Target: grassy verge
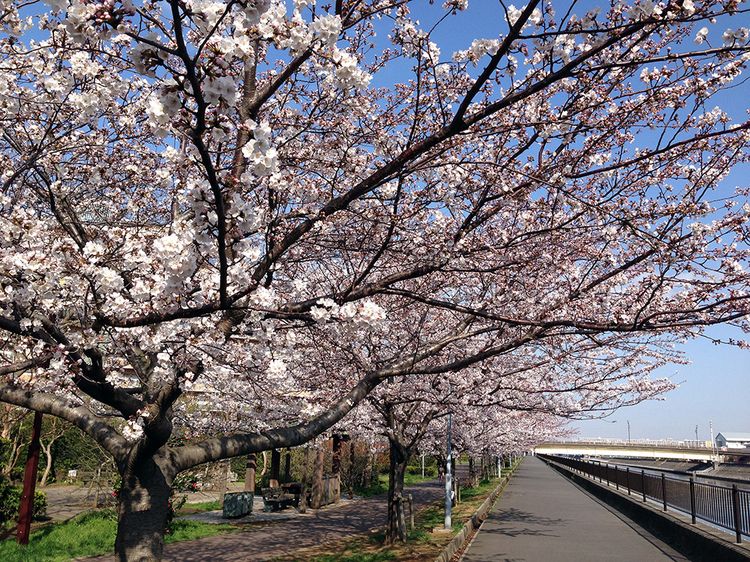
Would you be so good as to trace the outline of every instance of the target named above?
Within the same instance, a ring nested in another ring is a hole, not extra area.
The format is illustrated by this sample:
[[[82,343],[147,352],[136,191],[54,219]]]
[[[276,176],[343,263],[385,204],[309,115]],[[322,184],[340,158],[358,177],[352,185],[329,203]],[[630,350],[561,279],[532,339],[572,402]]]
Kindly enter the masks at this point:
[[[221,509],[221,505],[218,499],[213,501],[193,503],[185,503],[177,512],[178,515],[184,515],[204,512],[209,511],[213,511]]]
[[[279,562],[303,561],[308,562],[378,562],[392,560],[407,562],[422,562],[435,559],[452,538],[463,526],[501,481],[494,477],[473,488],[463,488],[461,494],[462,502],[453,508],[453,535],[437,535],[432,533],[434,528],[442,528],[444,521],[444,510],[442,501],[438,501],[420,510],[415,516],[415,528],[410,532],[407,544],[399,544],[392,546],[383,546],[384,534],[380,532],[359,536],[303,551],[293,557],[279,558]]]
[[[84,513],[63,523],[49,525],[32,533],[29,545],[21,548],[12,538],[0,543],[0,559],[4,562],[62,562],[81,557],[95,556],[113,552],[116,529],[116,516],[113,510],[101,510]],[[174,533],[165,537],[165,543],[202,538],[234,530],[231,525],[213,525],[195,521],[177,520],[173,523]]]

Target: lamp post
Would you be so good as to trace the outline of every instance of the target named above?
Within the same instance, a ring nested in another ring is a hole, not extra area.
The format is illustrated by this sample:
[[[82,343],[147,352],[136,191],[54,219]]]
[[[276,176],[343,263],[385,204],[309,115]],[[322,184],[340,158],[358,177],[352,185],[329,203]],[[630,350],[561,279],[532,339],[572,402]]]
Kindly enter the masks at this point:
[[[628,444],[630,444],[631,440],[631,429],[630,422],[631,421],[627,420],[628,439]]]
[[[452,486],[451,457],[452,453],[451,448],[451,433],[452,415],[449,411],[447,425],[447,445],[445,481],[445,515],[444,528],[447,530],[452,530],[452,501],[451,494]]]

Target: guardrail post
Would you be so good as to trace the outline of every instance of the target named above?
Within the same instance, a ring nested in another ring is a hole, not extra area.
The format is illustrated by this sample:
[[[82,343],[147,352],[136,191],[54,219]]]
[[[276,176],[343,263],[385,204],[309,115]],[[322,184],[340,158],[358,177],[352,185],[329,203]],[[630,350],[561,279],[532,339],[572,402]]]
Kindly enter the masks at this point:
[[[630,474],[629,467],[626,467],[626,483],[628,495],[631,495],[630,478]]]
[[[662,496],[663,506],[663,511],[667,512],[667,500],[666,485],[665,476],[662,472],[661,477]]]
[[[615,466],[615,481],[616,489],[619,490],[619,474],[620,470],[618,466],[616,464]]]
[[[645,470],[641,470],[641,478],[642,490],[643,502],[646,502],[646,496],[645,475]]]
[[[738,489],[736,484],[732,484],[732,500],[734,520],[734,524],[736,536],[736,543],[742,543],[741,523],[741,519],[740,510]]]
[[[610,475],[609,464],[607,463],[605,463],[605,478],[608,488],[610,484]]]
[[[695,484],[694,477],[695,476],[691,475],[689,480],[690,496],[691,520],[692,524],[696,524],[696,513],[695,490]]]

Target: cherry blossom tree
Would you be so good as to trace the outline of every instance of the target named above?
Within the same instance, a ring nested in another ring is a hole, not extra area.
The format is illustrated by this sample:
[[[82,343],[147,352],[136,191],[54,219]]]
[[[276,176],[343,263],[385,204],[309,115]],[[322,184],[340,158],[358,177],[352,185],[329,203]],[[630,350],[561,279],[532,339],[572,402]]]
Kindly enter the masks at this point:
[[[637,1],[588,12],[553,0],[497,8],[497,32],[490,38],[467,37],[463,50],[441,52],[439,36],[473,9],[466,0],[426,6],[405,0],[282,0],[51,1],[0,0],[0,378],[0,401],[61,417],[85,431],[113,456],[123,479],[116,550],[121,560],[159,560],[170,484],[179,472],[202,463],[306,442],[335,425],[384,382],[402,377],[426,378],[477,368],[485,383],[498,386],[497,403],[510,392],[489,365],[504,354],[589,343],[606,346],[623,334],[635,353],[665,332],[689,338],[713,323],[734,322],[747,329],[747,189],[715,191],[732,168],[746,160],[749,122],[720,108],[726,90],[743,91],[749,32],[736,22],[745,11],[738,2]],[[369,342],[406,337],[398,316],[412,304],[424,308],[429,326],[392,356],[362,354]],[[326,370],[356,362],[358,367],[325,382]],[[542,374],[525,384],[547,384]]]
[[[617,408],[657,397],[674,387],[668,379],[652,379],[647,375],[667,361],[680,361],[679,356],[669,352],[670,339],[660,338],[645,345],[642,337],[634,343],[628,335],[614,334],[593,341],[588,337],[573,337],[544,340],[498,355],[475,366],[456,372],[393,378],[373,391],[346,424],[355,432],[379,430],[388,440],[390,452],[387,542],[407,541],[407,529],[403,504],[404,478],[409,460],[421,449],[444,455],[446,432],[445,419],[450,413],[454,420],[455,451],[486,459],[492,455],[524,450],[560,432],[564,419],[603,415]],[[420,337],[428,341],[436,337],[429,330],[447,324],[447,319],[424,321],[431,311],[422,307],[411,307],[423,312],[414,315],[401,308],[398,322],[389,322],[389,335],[348,350],[350,368],[342,364],[335,371],[339,377],[349,370],[358,371],[365,358],[356,356],[388,358],[410,355],[410,347],[420,348]],[[337,355],[336,349],[327,349],[322,339],[317,341],[319,351],[329,357]],[[404,334],[395,333],[397,328],[404,329]]]

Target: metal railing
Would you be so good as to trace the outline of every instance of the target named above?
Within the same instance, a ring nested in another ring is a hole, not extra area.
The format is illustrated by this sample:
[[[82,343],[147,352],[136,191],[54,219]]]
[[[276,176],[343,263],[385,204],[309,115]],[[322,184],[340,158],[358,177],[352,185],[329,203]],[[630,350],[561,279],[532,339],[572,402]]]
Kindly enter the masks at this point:
[[[671,508],[690,514],[693,525],[699,519],[735,533],[736,542],[741,544],[743,535],[750,536],[750,490],[738,489],[737,485],[725,486],[717,484],[698,482],[691,475],[688,480],[659,474],[653,474],[642,470],[625,468],[596,461],[589,461],[549,455],[537,455],[540,459],[561,465],[575,472],[589,476],[596,480],[640,498],[644,502],[651,500],[660,503],[664,512]]]

